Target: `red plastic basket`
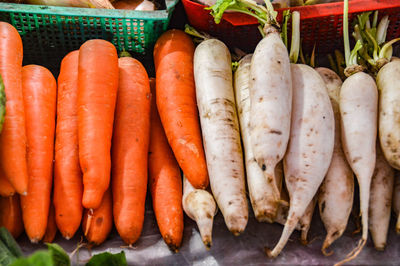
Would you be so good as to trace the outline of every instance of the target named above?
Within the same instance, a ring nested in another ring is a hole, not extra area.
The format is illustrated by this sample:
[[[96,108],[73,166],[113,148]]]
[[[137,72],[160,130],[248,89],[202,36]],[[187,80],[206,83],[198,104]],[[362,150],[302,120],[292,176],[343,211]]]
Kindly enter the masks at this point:
[[[190,24],[197,29],[208,33],[224,41],[230,47],[236,47],[248,52],[253,52],[256,45],[262,37],[257,28],[258,23],[256,19],[248,15],[234,12],[224,14],[220,24],[215,24],[209,10],[205,10],[205,6],[191,0],[182,0]],[[301,16],[301,37],[303,40],[302,44],[305,51],[311,51],[315,42],[319,53],[327,53],[342,47],[342,24],[343,2],[332,3],[289,8],[293,11],[296,10],[300,12]],[[349,18],[351,22],[353,17],[357,13],[374,10],[379,10],[379,17],[389,14],[390,23],[387,36],[388,40],[400,36],[400,0],[350,0],[349,9]],[[283,9],[278,9],[279,14],[278,21],[281,17]]]

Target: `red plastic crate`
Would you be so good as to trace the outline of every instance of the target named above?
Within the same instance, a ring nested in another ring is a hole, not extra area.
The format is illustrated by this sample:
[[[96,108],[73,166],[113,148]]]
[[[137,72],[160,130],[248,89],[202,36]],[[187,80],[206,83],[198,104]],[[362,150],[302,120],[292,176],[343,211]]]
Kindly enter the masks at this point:
[[[248,52],[253,52],[255,47],[261,38],[261,36],[257,27],[258,23],[256,19],[248,15],[234,12],[224,14],[220,24],[215,24],[209,10],[205,10],[205,6],[191,0],[182,0],[190,24],[197,29],[208,33],[222,40],[230,47],[236,47]],[[289,8],[293,11],[296,10],[300,12],[301,16],[301,37],[303,40],[302,44],[305,51],[310,51],[316,42],[318,53],[326,53],[331,52],[337,48],[342,49],[342,24],[343,2],[332,3]],[[389,14],[390,23],[387,36],[388,40],[400,36],[400,0],[349,0],[349,18],[351,23],[354,15],[362,12],[374,10],[379,10],[379,17]],[[278,9],[279,14],[278,19],[280,21],[283,9]],[[291,28],[288,29],[290,35]]]

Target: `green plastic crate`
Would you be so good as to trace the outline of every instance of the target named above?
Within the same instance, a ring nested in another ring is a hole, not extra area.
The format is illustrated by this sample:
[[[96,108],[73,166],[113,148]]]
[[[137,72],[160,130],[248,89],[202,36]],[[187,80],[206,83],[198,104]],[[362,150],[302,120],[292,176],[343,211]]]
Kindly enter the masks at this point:
[[[124,50],[140,54],[145,54],[150,52],[159,36],[167,29],[172,13],[178,0],[165,0],[166,9],[153,11],[114,10],[82,8],[45,6],[6,3],[0,3],[0,20],[8,22],[14,26],[19,32],[23,41],[24,49],[24,64],[41,64],[51,69],[53,73],[58,70],[61,59],[69,52],[78,49],[86,40],[95,39],[103,39],[111,41],[119,51]]]

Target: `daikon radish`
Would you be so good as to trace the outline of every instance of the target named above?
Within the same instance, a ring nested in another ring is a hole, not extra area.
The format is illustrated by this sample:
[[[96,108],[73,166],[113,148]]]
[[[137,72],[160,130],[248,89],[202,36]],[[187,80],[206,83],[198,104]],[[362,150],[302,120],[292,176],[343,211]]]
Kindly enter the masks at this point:
[[[327,68],[315,68],[323,79],[326,85],[331,102],[335,118],[335,141],[333,154],[330,166],[323,182],[319,190],[318,200],[320,216],[326,230],[327,234],[321,250],[324,255],[332,255],[326,251],[332,243],[342,235],[346,228],[353,204],[354,190],[354,178],[353,173],[346,159],[342,148],[340,119],[339,100],[340,90],[342,82],[339,76],[333,71]]]
[[[393,210],[397,218],[396,229],[397,234],[400,234],[400,177],[399,172],[396,172],[394,180],[393,200],[393,205],[392,203]]]
[[[213,218],[217,211],[216,204],[213,197],[207,190],[199,189],[195,189],[185,177],[183,179],[183,195],[182,202],[183,208],[185,212],[190,218],[196,222],[199,229],[202,240],[207,249],[211,248],[212,242],[212,238]]]
[[[194,72],[196,88],[196,93],[206,158],[210,181],[211,188],[216,201],[224,217],[227,227],[234,235],[238,235],[243,232],[247,224],[248,218],[248,206],[246,196],[243,161],[238,119],[236,111],[234,94],[232,83],[231,57],[228,49],[221,41],[214,39],[208,39],[196,47],[194,58]]]
[[[281,202],[279,205],[276,218],[275,218],[274,222],[278,223],[282,225],[285,225],[287,219],[289,208],[289,204],[285,204],[285,202],[288,203],[289,201],[289,197],[287,189],[285,185],[283,183],[280,192],[281,198]],[[301,230],[301,229],[299,222],[296,226],[295,230]]]
[[[303,245],[307,245],[309,243],[308,242],[307,238],[314,212],[317,201],[317,199],[315,196],[308,205],[303,215],[300,219],[299,222],[301,233],[301,242]]]

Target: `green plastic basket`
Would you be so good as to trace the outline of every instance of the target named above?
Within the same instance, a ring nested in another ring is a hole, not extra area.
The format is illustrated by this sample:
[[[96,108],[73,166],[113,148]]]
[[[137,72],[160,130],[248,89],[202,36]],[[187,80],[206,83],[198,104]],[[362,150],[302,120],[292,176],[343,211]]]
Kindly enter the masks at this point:
[[[167,29],[172,13],[178,0],[165,0],[166,10],[146,11],[116,10],[81,8],[28,5],[22,4],[0,3],[0,20],[8,22],[18,30],[22,38],[24,47],[24,64],[41,64],[56,72],[63,57],[69,52],[78,49],[86,40],[95,39],[103,39],[111,41],[119,51],[125,50],[136,53],[145,54],[150,52],[159,36]]]

